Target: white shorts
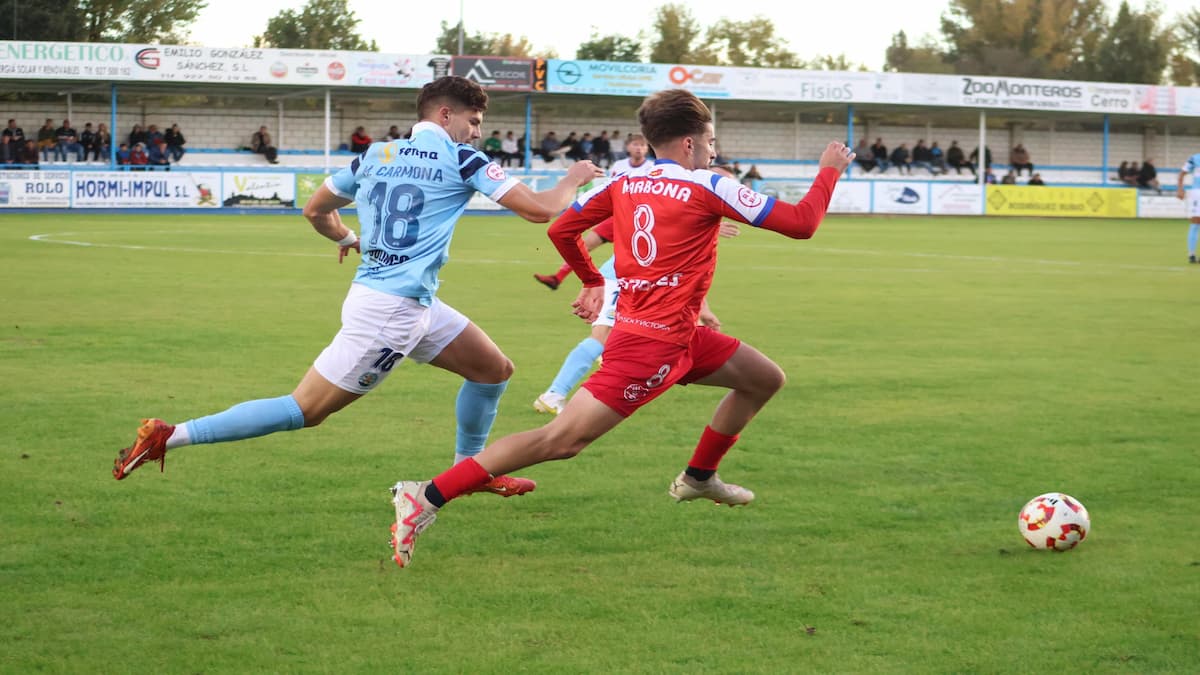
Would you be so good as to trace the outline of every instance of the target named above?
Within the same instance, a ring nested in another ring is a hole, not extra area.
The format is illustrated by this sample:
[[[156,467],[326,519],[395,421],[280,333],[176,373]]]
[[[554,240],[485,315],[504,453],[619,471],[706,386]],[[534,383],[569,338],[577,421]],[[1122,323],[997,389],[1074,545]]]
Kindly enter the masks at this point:
[[[615,324],[615,312],[619,291],[619,285],[617,281],[606,278],[604,288],[604,302],[596,320],[591,324],[594,326],[606,326],[612,328]]]
[[[330,344],[315,360],[313,366],[324,378],[345,391],[362,394],[369,392],[385,379],[399,361],[406,358],[421,363],[429,363],[468,326],[469,320],[461,313],[435,298],[431,306],[425,307],[416,299],[395,296],[380,292],[359,284],[352,284],[342,307],[342,327]]]
[[[1200,218],[1200,188],[1193,188],[1185,192],[1185,202],[1187,206],[1187,211],[1190,218]]]

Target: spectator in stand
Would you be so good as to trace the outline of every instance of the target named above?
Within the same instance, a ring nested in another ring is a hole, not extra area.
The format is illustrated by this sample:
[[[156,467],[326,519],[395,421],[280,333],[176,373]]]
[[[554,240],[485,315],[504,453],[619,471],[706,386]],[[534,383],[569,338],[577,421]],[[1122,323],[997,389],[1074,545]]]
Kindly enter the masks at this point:
[[[386,135],[386,140],[389,141],[397,140],[403,137],[403,136],[399,130],[397,125],[391,125]]]
[[[55,148],[55,156],[57,161],[67,161],[67,154],[74,151],[77,161],[82,161],[84,153],[83,147],[79,142],[79,135],[76,130],[72,127],[69,120],[64,119],[62,126],[57,129],[55,133],[57,141]]]
[[[11,164],[17,160],[19,155],[25,144],[25,137],[23,129],[18,126],[15,119],[9,119],[7,126],[0,136],[0,158],[5,163]]]
[[[990,169],[992,165],[992,154],[990,147],[984,146],[984,158],[983,167],[986,169]],[[969,156],[969,160],[974,164],[972,170],[974,174],[975,168],[979,167],[979,149],[978,145]]]
[[[38,154],[38,147],[35,141],[27,138],[24,145],[17,154],[17,163],[32,170],[37,170],[39,161]]]
[[[595,163],[602,164],[604,168],[610,167],[614,160],[611,149],[611,143],[607,131],[602,131],[599,136],[593,143],[592,154],[595,159]]]
[[[946,162],[948,166],[954,168],[957,174],[961,175],[961,170],[965,165],[971,172],[975,176],[975,171],[974,166],[966,162],[963,150],[961,149],[956,140],[953,140],[950,147],[946,152]]]
[[[1122,161],[1116,173],[1115,179],[1121,183],[1126,183],[1129,175],[1129,161]]]
[[[984,182],[987,184],[996,184],[997,182],[996,176],[989,166],[985,171],[984,178]]]
[[[42,126],[38,130],[36,146],[42,153],[42,161],[49,161],[49,152],[57,145],[56,130],[51,119],[47,118]]]
[[[148,126],[146,133],[146,139],[145,144],[148,149],[156,146],[159,140],[164,140],[164,135],[154,123]]]
[[[129,145],[125,143],[121,143],[116,154],[116,161],[119,166],[127,166],[131,164],[131,151]]]
[[[1001,179],[1001,184],[1010,185],[1016,185],[1016,176],[1011,168]]]
[[[494,161],[502,160],[502,145],[501,132],[495,129],[492,134],[483,142],[483,152],[490,159]]]
[[[157,143],[149,147],[147,151],[147,164],[152,167],[166,167],[168,171],[170,163],[165,139],[160,138]]]
[[[878,166],[874,158],[874,154],[872,148],[867,143],[866,139],[862,138],[859,142],[855,149],[855,153],[856,157],[855,161],[865,173],[869,173]]]
[[[278,152],[277,148],[272,144],[272,140],[269,132],[266,126],[261,126],[259,130],[253,134],[251,147],[254,152],[263,155],[270,164],[278,164],[277,156]]]
[[[762,180],[763,178],[757,169],[756,165],[752,165],[750,168],[741,179],[742,184],[754,190],[758,191],[756,188],[757,182]]]
[[[1136,186],[1139,174],[1140,174],[1140,164],[1136,161],[1130,162],[1123,181],[1127,185],[1132,186]]]
[[[1033,186],[1044,186],[1045,184],[1039,173],[1033,173],[1027,183],[1028,185]]]
[[[936,175],[939,171],[933,166],[932,161],[931,148],[925,145],[923,139],[919,139],[914,147],[912,151],[912,166],[925,169],[932,175]]]
[[[583,158],[581,151],[579,138],[577,137],[576,132],[572,131],[568,135],[559,149],[560,154],[564,157],[577,161]]]
[[[93,147],[95,159],[98,161],[109,161],[109,156],[111,149],[112,137],[105,123],[99,123],[96,132]]]
[[[591,132],[585,132],[579,142],[579,159],[586,160],[594,160],[594,141],[590,133]]]
[[[1019,178],[1023,169],[1028,169],[1031,176],[1034,172],[1034,166],[1031,162],[1030,156],[1028,152],[1022,144],[1018,144],[1010,151],[1010,165]]]
[[[144,143],[139,143],[134,145],[130,153],[130,158],[129,163],[133,170],[144,170],[149,161],[149,158]]]
[[[938,142],[934,141],[929,148],[929,161],[933,170],[940,174],[947,173],[946,161],[943,150],[939,146]]]
[[[141,124],[134,124],[128,136],[128,146],[132,149],[139,143],[145,144],[147,140],[147,135]]]
[[[561,142],[558,140],[554,131],[549,131],[540,143],[540,154],[546,162],[551,162],[561,147]]]
[[[180,129],[178,124],[173,124],[164,135],[164,140],[166,144],[167,152],[171,162],[178,163],[186,151],[183,146],[186,144],[186,140]]]
[[[729,170],[734,176],[734,177],[740,181],[743,174],[743,170],[740,167],[739,163],[735,160]],[[627,141],[628,144],[628,138]]]
[[[912,169],[910,161],[910,153],[907,147],[906,143],[902,143],[894,149],[889,158],[892,164],[896,166],[899,174],[907,174],[911,175]]]
[[[79,137],[79,143],[83,149],[81,160],[88,161],[94,153],[95,139],[95,132],[92,128],[92,123],[86,123],[82,132]]]
[[[1137,175],[1137,185],[1142,188],[1155,190],[1161,194],[1161,187],[1157,177],[1156,167],[1154,166],[1152,158],[1147,158],[1143,163]]]
[[[501,165],[506,167],[511,165],[512,161],[516,161],[518,166],[523,166],[523,157],[521,153],[521,149],[514,136],[514,132],[509,130],[501,142]]]
[[[887,147],[883,143],[881,138],[877,137],[875,142],[871,147],[871,155],[877,166],[881,174],[887,171],[890,165],[888,151]]]
[[[357,154],[365,152],[374,140],[368,135],[367,135],[363,126],[357,126],[350,137],[350,151]],[[264,126],[259,132],[266,128]]]
[[[618,130],[613,130],[610,139],[610,148],[614,161],[627,158],[626,145],[627,139],[621,136]]]

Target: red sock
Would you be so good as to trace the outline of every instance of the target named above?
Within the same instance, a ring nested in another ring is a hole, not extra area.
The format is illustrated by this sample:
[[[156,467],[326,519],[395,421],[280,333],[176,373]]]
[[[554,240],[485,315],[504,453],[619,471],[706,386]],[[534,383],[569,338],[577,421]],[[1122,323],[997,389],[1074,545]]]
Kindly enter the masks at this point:
[[[571,273],[572,269],[569,264],[564,263],[559,269],[554,276],[560,283],[564,281],[567,276]]]
[[[691,459],[688,463],[689,467],[702,470],[715,471],[726,452],[733,446],[738,439],[738,435],[729,436],[713,430],[710,426],[706,426]]]
[[[468,458],[456,464],[433,479],[434,484],[447,502],[463,494],[488,482],[493,477],[473,458]]]

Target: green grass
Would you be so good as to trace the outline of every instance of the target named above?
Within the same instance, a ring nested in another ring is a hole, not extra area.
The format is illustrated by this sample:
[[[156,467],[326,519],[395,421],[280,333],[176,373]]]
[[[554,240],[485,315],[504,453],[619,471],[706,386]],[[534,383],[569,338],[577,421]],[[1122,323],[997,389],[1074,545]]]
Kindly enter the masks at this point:
[[[1200,270],[1182,265],[1185,225],[1179,222],[831,217],[811,243],[753,231],[724,244],[711,302],[728,330],[775,358],[789,374],[789,384],[745,433],[722,470],[760,495],[748,509],[672,503],[666,493],[722,392],[693,386],[671,392],[573,460],[530,468],[539,491],[516,500],[477,496],[455,502],[423,537],[412,569],[400,570],[388,560],[389,484],[435,474],[452,458],[455,376],[407,363],[378,391],[314,430],[172,452],[162,475],[151,465],[117,484],[110,464],[143,415],[179,421],[290,390],[338,327],[340,303],[352,273],[299,217],[115,216],[74,213],[0,216],[0,618],[2,672],[736,672],[1196,672],[1200,667],[1200,467],[1196,460]],[[498,217],[463,219],[440,296],[486,329],[517,365],[494,433],[516,432],[544,422],[528,406],[586,330],[567,310],[577,284],[550,294],[529,276],[557,264],[542,227]],[[1053,489],[1073,494],[1090,508],[1094,531],[1068,554],[1033,553],[1016,534],[1016,514],[1026,499]],[[92,247],[32,241],[43,232]]]

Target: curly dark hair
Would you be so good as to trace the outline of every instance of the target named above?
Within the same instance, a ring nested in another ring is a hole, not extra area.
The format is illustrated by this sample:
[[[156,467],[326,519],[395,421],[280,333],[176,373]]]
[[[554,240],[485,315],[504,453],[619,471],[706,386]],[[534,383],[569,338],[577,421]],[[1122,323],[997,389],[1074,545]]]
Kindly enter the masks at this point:
[[[682,89],[668,89],[652,94],[644,100],[637,113],[642,132],[651,146],[655,147],[679,138],[702,134],[706,129],[706,125],[712,122],[712,115],[706,105],[690,91]]]
[[[489,97],[478,83],[459,76],[447,76],[435,80],[423,86],[417,98],[418,116],[423,118],[442,104],[457,109],[467,108],[481,112],[487,111]]]

